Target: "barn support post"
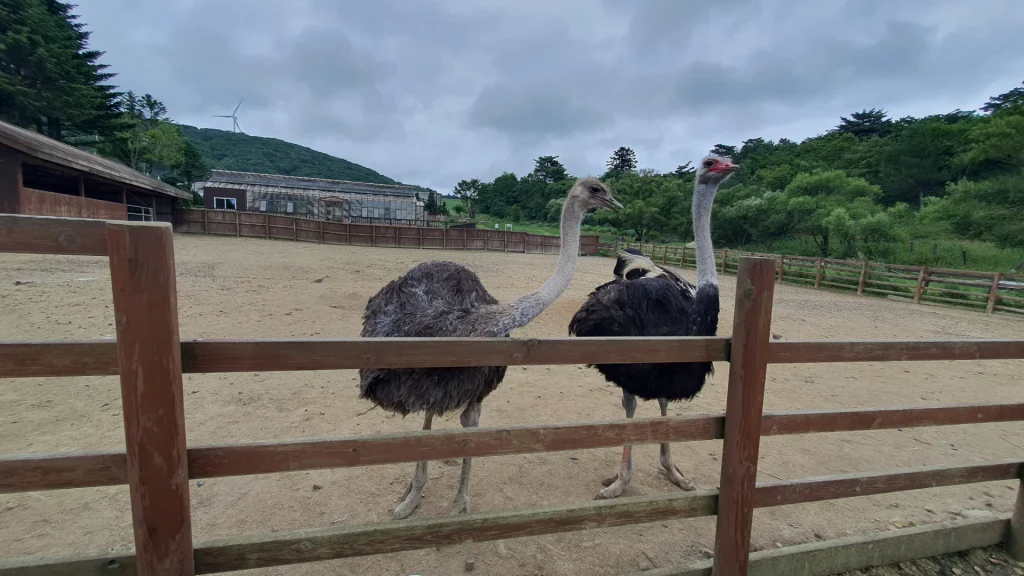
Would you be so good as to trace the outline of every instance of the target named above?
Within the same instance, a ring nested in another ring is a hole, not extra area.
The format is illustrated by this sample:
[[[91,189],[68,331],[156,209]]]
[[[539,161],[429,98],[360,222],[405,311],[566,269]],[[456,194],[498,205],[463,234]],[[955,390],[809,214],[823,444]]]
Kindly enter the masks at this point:
[[[85,189],[84,176],[80,175],[78,177],[78,193],[79,197],[85,197]]]
[[[21,154],[11,149],[0,148],[0,214],[19,214],[21,210],[23,180],[22,165],[23,159]]]
[[[746,576],[748,567],[760,438],[774,290],[775,263],[772,259],[742,257],[738,266],[727,397],[713,569],[712,576]]]
[[[194,569],[182,381],[182,373],[172,227],[167,223],[150,224],[110,222],[106,225],[107,241],[111,274],[127,458],[127,475],[132,513],[137,571],[138,576],[194,575]]]
[[[989,292],[986,310],[987,313],[992,314],[994,311],[995,306],[998,300],[998,295],[999,285],[1002,279],[1002,273],[996,272],[993,276],[993,280]]]
[[[865,287],[867,275],[868,264],[867,260],[862,263],[862,268],[861,273],[859,278],[858,289],[857,291],[858,295],[863,295]]]
[[[823,270],[823,259],[819,258],[817,262],[815,284],[815,288],[820,290],[822,280]]]

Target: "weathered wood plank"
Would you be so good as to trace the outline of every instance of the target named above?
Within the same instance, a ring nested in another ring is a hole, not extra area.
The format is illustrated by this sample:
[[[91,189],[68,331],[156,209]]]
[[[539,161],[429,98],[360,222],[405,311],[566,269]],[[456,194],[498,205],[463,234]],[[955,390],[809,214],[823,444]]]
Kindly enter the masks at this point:
[[[934,466],[875,473],[856,473],[778,482],[759,486],[754,504],[759,508],[804,503],[947,486],[1005,480],[1019,477],[1021,470],[1021,460],[1006,461],[956,466]]]
[[[771,342],[769,363],[805,363],[917,361],[1024,359],[1024,340],[985,340],[959,341],[923,340],[919,341],[865,341]]]
[[[107,256],[106,221],[94,219],[70,218],[0,214],[0,253],[20,253]]]
[[[84,341],[82,342],[0,342],[0,378],[51,377],[94,376],[114,375],[118,374],[118,363],[116,341]]]
[[[125,484],[127,480],[127,458],[124,451],[106,451],[102,452],[77,452],[50,454],[33,454],[0,457],[0,494],[19,492],[104,486]]]
[[[131,502],[138,575],[143,576],[161,576],[170,574],[190,576],[194,573],[185,427],[173,240],[170,224],[125,224],[107,223],[107,230],[126,442],[127,477]]]
[[[616,447],[627,444],[645,444],[722,439],[724,415],[645,419],[625,419],[606,422],[424,431],[405,433],[199,446],[188,449],[190,479],[317,469],[399,463],[450,458],[481,457],[555,451]],[[765,436],[1020,421],[1024,420],[1024,403],[935,407],[773,413],[762,416],[761,434]],[[122,451],[94,453],[33,454],[0,457],[0,493],[125,484],[127,479]]]
[[[645,362],[724,361],[728,355],[729,339],[721,337],[705,338],[650,337],[646,338],[561,338],[527,339],[442,338],[420,339],[221,340],[181,342],[184,373],[263,371],[335,370],[377,367],[434,367],[438,365],[463,366],[571,364],[633,362],[640,358]],[[970,340],[962,341],[926,340],[922,341],[865,341],[771,342],[769,363],[916,361],[1024,359],[1024,340]],[[81,342],[0,342],[0,378],[117,375],[116,343],[109,341],[85,341]]]
[[[333,370],[367,368],[405,368],[572,364],[650,362],[725,361],[728,338],[652,338],[555,338],[533,339],[489,338],[362,338],[331,340],[216,340],[182,343],[183,370],[188,373],[205,372]]]
[[[54,556],[43,556],[7,559],[0,559],[0,576],[138,576],[134,549],[125,551],[100,552]]]
[[[713,573],[717,576],[744,576],[747,570],[761,429],[766,371],[768,362],[775,270],[774,260],[742,258],[738,268],[724,434]]]
[[[682,495],[625,498],[533,510],[491,512],[446,518],[405,521],[374,525],[303,530],[287,534],[268,534],[237,537],[208,542],[196,547],[197,574],[209,573],[386,553],[456,544],[469,541],[478,542],[652,522],[663,520],[714,515],[716,498],[713,492],[705,491]]]
[[[1004,514],[991,519],[952,521],[885,532],[810,543],[751,553],[748,576],[826,576],[924,558],[991,546],[1000,542],[1009,522]],[[705,561],[688,566],[670,567],[641,572],[631,576],[710,576],[712,561]]]

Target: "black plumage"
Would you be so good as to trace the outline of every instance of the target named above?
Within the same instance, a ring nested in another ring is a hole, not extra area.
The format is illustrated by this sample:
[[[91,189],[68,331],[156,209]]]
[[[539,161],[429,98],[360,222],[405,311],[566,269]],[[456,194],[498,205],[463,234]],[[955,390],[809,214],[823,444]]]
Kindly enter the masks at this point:
[[[719,309],[719,295],[717,284],[706,284],[697,289],[670,270],[654,264],[638,250],[628,249],[628,253],[640,258],[618,257],[614,271],[616,278],[594,290],[569,323],[569,334],[581,337],[676,336],[714,336],[717,332]],[[643,399],[690,400],[700,392],[708,375],[713,375],[713,364],[709,362],[688,363],[604,364],[592,365],[609,381],[631,394]]]

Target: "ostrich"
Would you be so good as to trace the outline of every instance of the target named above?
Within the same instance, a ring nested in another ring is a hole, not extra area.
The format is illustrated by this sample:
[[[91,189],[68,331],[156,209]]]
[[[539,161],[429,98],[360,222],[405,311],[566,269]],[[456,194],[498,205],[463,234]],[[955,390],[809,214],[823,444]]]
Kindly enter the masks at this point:
[[[608,188],[596,178],[584,178],[577,181],[568,194],[561,215],[561,248],[555,272],[540,288],[506,304],[500,304],[487,290],[474,272],[457,263],[442,261],[421,263],[388,284],[369,300],[363,316],[362,337],[508,337],[510,332],[529,323],[556,300],[567,288],[574,274],[578,257],[580,225],[586,212],[595,206],[621,210],[622,205],[612,197]],[[387,410],[404,416],[414,412],[425,412],[423,430],[429,430],[434,416],[462,409],[460,421],[465,428],[478,426],[482,402],[502,381],[506,371],[505,366],[417,369],[360,369],[360,396]],[[394,513],[394,519],[405,519],[417,508],[427,479],[427,461],[417,462],[413,477]],[[452,514],[469,513],[469,481],[472,458],[464,458]]]
[[[569,323],[569,334],[582,337],[635,336],[715,336],[717,329],[719,310],[719,291],[710,230],[711,210],[717,188],[739,168],[727,158],[711,155],[704,159],[697,173],[692,208],[698,280],[696,287],[668,269],[656,265],[638,250],[628,249],[621,252],[613,272],[616,278],[594,290]],[[689,363],[621,364],[593,364],[608,380],[621,388],[623,393],[622,404],[628,419],[634,416],[638,397],[645,400],[658,399],[662,417],[667,416],[668,401],[692,399],[700,392],[708,375],[713,374],[713,364],[709,362]],[[616,498],[632,478],[631,446],[624,446],[618,474],[604,480],[598,499]],[[694,486],[672,462],[669,443],[662,443],[660,451],[660,462],[671,482],[684,490],[693,490]]]

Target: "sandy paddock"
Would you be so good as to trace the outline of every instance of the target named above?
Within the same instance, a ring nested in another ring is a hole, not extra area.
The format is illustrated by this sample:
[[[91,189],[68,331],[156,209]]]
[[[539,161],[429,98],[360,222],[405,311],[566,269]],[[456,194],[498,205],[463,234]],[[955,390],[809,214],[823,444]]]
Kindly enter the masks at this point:
[[[470,265],[501,301],[540,285],[555,263],[555,256],[356,248],[275,241],[178,235],[176,245],[181,334],[183,338],[351,337],[359,334],[361,313],[369,295],[419,261],[443,257]],[[264,570],[258,574],[458,574],[472,557],[478,574],[605,575],[689,562],[712,543],[714,520],[706,518],[459,546]],[[185,375],[188,440],[193,444],[418,430],[421,419],[394,417],[357,399],[356,372],[328,372]],[[412,464],[192,481],[195,539],[385,521],[411,475]],[[765,410],[857,408],[1024,401],[1020,361],[770,366]],[[761,480],[1024,457],[1024,426],[1017,424],[986,425],[769,438],[762,441]],[[103,258],[0,255],[0,340],[97,338],[114,335],[109,275]],[[1021,319],[830,293],[786,285],[777,287],[773,331],[787,339],[1020,338]],[[0,454],[123,448],[118,382],[113,376],[88,378],[0,380]],[[966,509],[1009,511],[1015,495],[1013,483],[997,483],[775,508],[755,513],[755,546],[771,547],[953,518]],[[0,557],[93,551],[132,545],[127,487],[0,495]],[[619,462],[618,448],[575,452],[482,458],[474,466],[471,493],[474,512],[589,501]],[[621,418],[620,394],[595,371],[578,366],[511,368],[504,383],[483,405],[483,427]],[[591,289],[611,277],[611,260],[585,257],[568,293],[518,336],[563,336],[569,319]],[[676,444],[676,463],[704,489],[718,486],[720,442]],[[432,462],[424,500],[414,518],[445,516],[455,492],[460,467],[454,462]],[[659,472],[656,446],[642,446],[634,451],[634,478],[625,495],[647,495],[677,491]],[[674,405],[675,414],[721,413],[729,365],[720,363],[714,380],[693,403]],[[722,279],[722,335],[731,332],[734,280]],[[657,416],[656,403],[641,403],[637,417]],[[435,428],[459,426],[457,417],[435,423]]]

